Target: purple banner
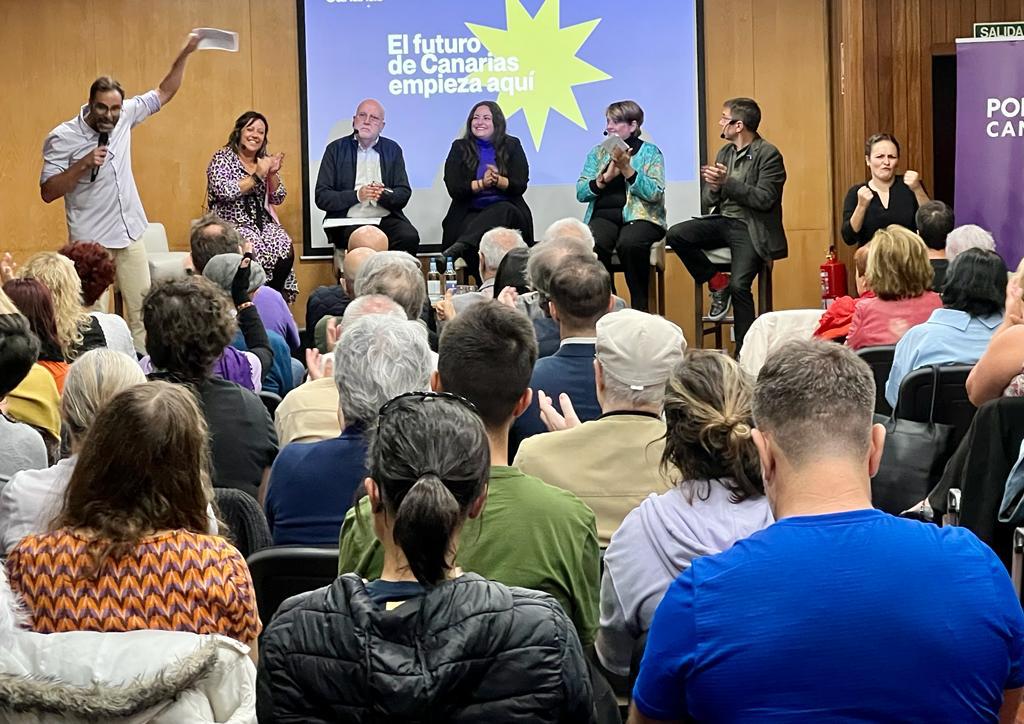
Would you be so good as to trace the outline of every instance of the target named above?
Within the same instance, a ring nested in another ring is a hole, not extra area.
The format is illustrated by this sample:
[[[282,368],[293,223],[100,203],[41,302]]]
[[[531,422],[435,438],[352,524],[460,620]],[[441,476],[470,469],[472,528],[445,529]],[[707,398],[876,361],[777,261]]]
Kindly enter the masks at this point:
[[[1013,270],[1024,255],[1024,101],[1024,41],[1011,40],[957,42],[956,188],[954,207],[957,225],[975,224],[989,230],[996,239],[997,250]]]

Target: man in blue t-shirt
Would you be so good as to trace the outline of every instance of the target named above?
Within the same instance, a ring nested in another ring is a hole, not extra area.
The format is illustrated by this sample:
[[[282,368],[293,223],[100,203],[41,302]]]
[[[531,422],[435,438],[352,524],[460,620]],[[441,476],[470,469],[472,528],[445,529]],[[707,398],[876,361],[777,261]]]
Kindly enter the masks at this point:
[[[754,439],[761,457],[766,492],[778,522],[717,555],[699,558],[671,585],[655,614],[634,693],[630,722],[673,721],[688,718],[699,721],[976,721],[1013,720],[1024,684],[1024,616],[1008,576],[996,556],[969,531],[896,518],[871,508],[870,476],[878,470],[885,429],[872,423],[874,385],[871,370],[848,349],[828,342],[802,341],[790,343],[770,355],[758,378],[753,402]]]

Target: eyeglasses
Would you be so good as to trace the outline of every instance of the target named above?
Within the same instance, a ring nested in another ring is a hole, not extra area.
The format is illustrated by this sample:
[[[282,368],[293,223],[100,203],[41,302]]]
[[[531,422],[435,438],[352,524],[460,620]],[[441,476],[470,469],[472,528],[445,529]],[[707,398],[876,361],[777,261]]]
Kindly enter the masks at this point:
[[[720,118],[720,123],[724,122],[723,126],[728,126],[739,121],[739,119],[726,118],[722,118],[721,120]]]
[[[384,404],[380,409],[378,415],[378,421],[384,418],[389,409],[391,409],[400,401],[404,399],[414,398],[421,402],[444,399],[456,401],[475,414],[479,414],[476,406],[470,401],[461,396],[446,392],[420,391],[414,391],[401,394],[393,398]]]

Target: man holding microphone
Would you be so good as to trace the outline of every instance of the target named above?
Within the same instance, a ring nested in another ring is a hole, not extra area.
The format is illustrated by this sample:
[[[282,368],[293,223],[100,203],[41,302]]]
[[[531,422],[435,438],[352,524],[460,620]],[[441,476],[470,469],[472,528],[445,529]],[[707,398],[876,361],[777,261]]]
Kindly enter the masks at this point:
[[[116,282],[122,294],[127,319],[136,349],[144,353],[145,337],[141,314],[142,301],[150,286],[148,262],[141,238],[148,224],[131,169],[131,130],[172,99],[181,86],[187,58],[196,49],[201,37],[192,32],[157,89],[125,100],[122,86],[113,77],[101,76],[90,87],[88,103],[82,107],[78,115],[53,129],[44,142],[42,171],[40,179],[42,200],[48,203],[64,196],[69,239],[97,241],[108,249],[116,263]]]

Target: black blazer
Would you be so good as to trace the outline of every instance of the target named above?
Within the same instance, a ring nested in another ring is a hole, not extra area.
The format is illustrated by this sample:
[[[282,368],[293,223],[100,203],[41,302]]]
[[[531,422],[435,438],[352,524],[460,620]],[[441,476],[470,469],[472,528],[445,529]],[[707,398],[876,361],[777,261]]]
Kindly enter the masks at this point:
[[[720,190],[714,191],[705,184],[702,190],[702,207],[716,209],[724,198],[729,198],[744,208],[748,232],[756,252],[764,260],[780,259],[788,257],[788,245],[782,221],[782,203],[783,187],[787,177],[782,155],[775,146],[758,136],[751,142],[746,154],[752,165],[745,183],[734,176],[728,177]],[[716,162],[728,165],[730,155],[735,154],[735,145],[727,144],[720,149],[716,157]]]
[[[453,142],[445,163],[444,181],[452,202],[442,225],[443,232],[442,243],[444,248],[451,246],[462,232],[462,227],[474,195],[470,187],[476,176],[476,169],[467,169],[464,162],[466,144],[474,143],[473,139],[461,138]],[[526,219],[524,226],[520,231],[526,243],[533,245],[533,231],[532,214],[523,197],[529,182],[529,164],[521,142],[515,136],[505,136],[508,147],[508,168],[502,171],[510,183],[504,192],[509,202],[516,206]]]
[[[315,202],[318,208],[326,212],[326,218],[345,218],[349,208],[360,202],[355,191],[357,139],[355,133],[331,142],[324,151],[315,188]],[[382,196],[378,203],[397,218],[406,219],[402,211],[412,195],[401,148],[397,143],[381,136],[375,148],[380,157],[382,183],[394,192]]]

